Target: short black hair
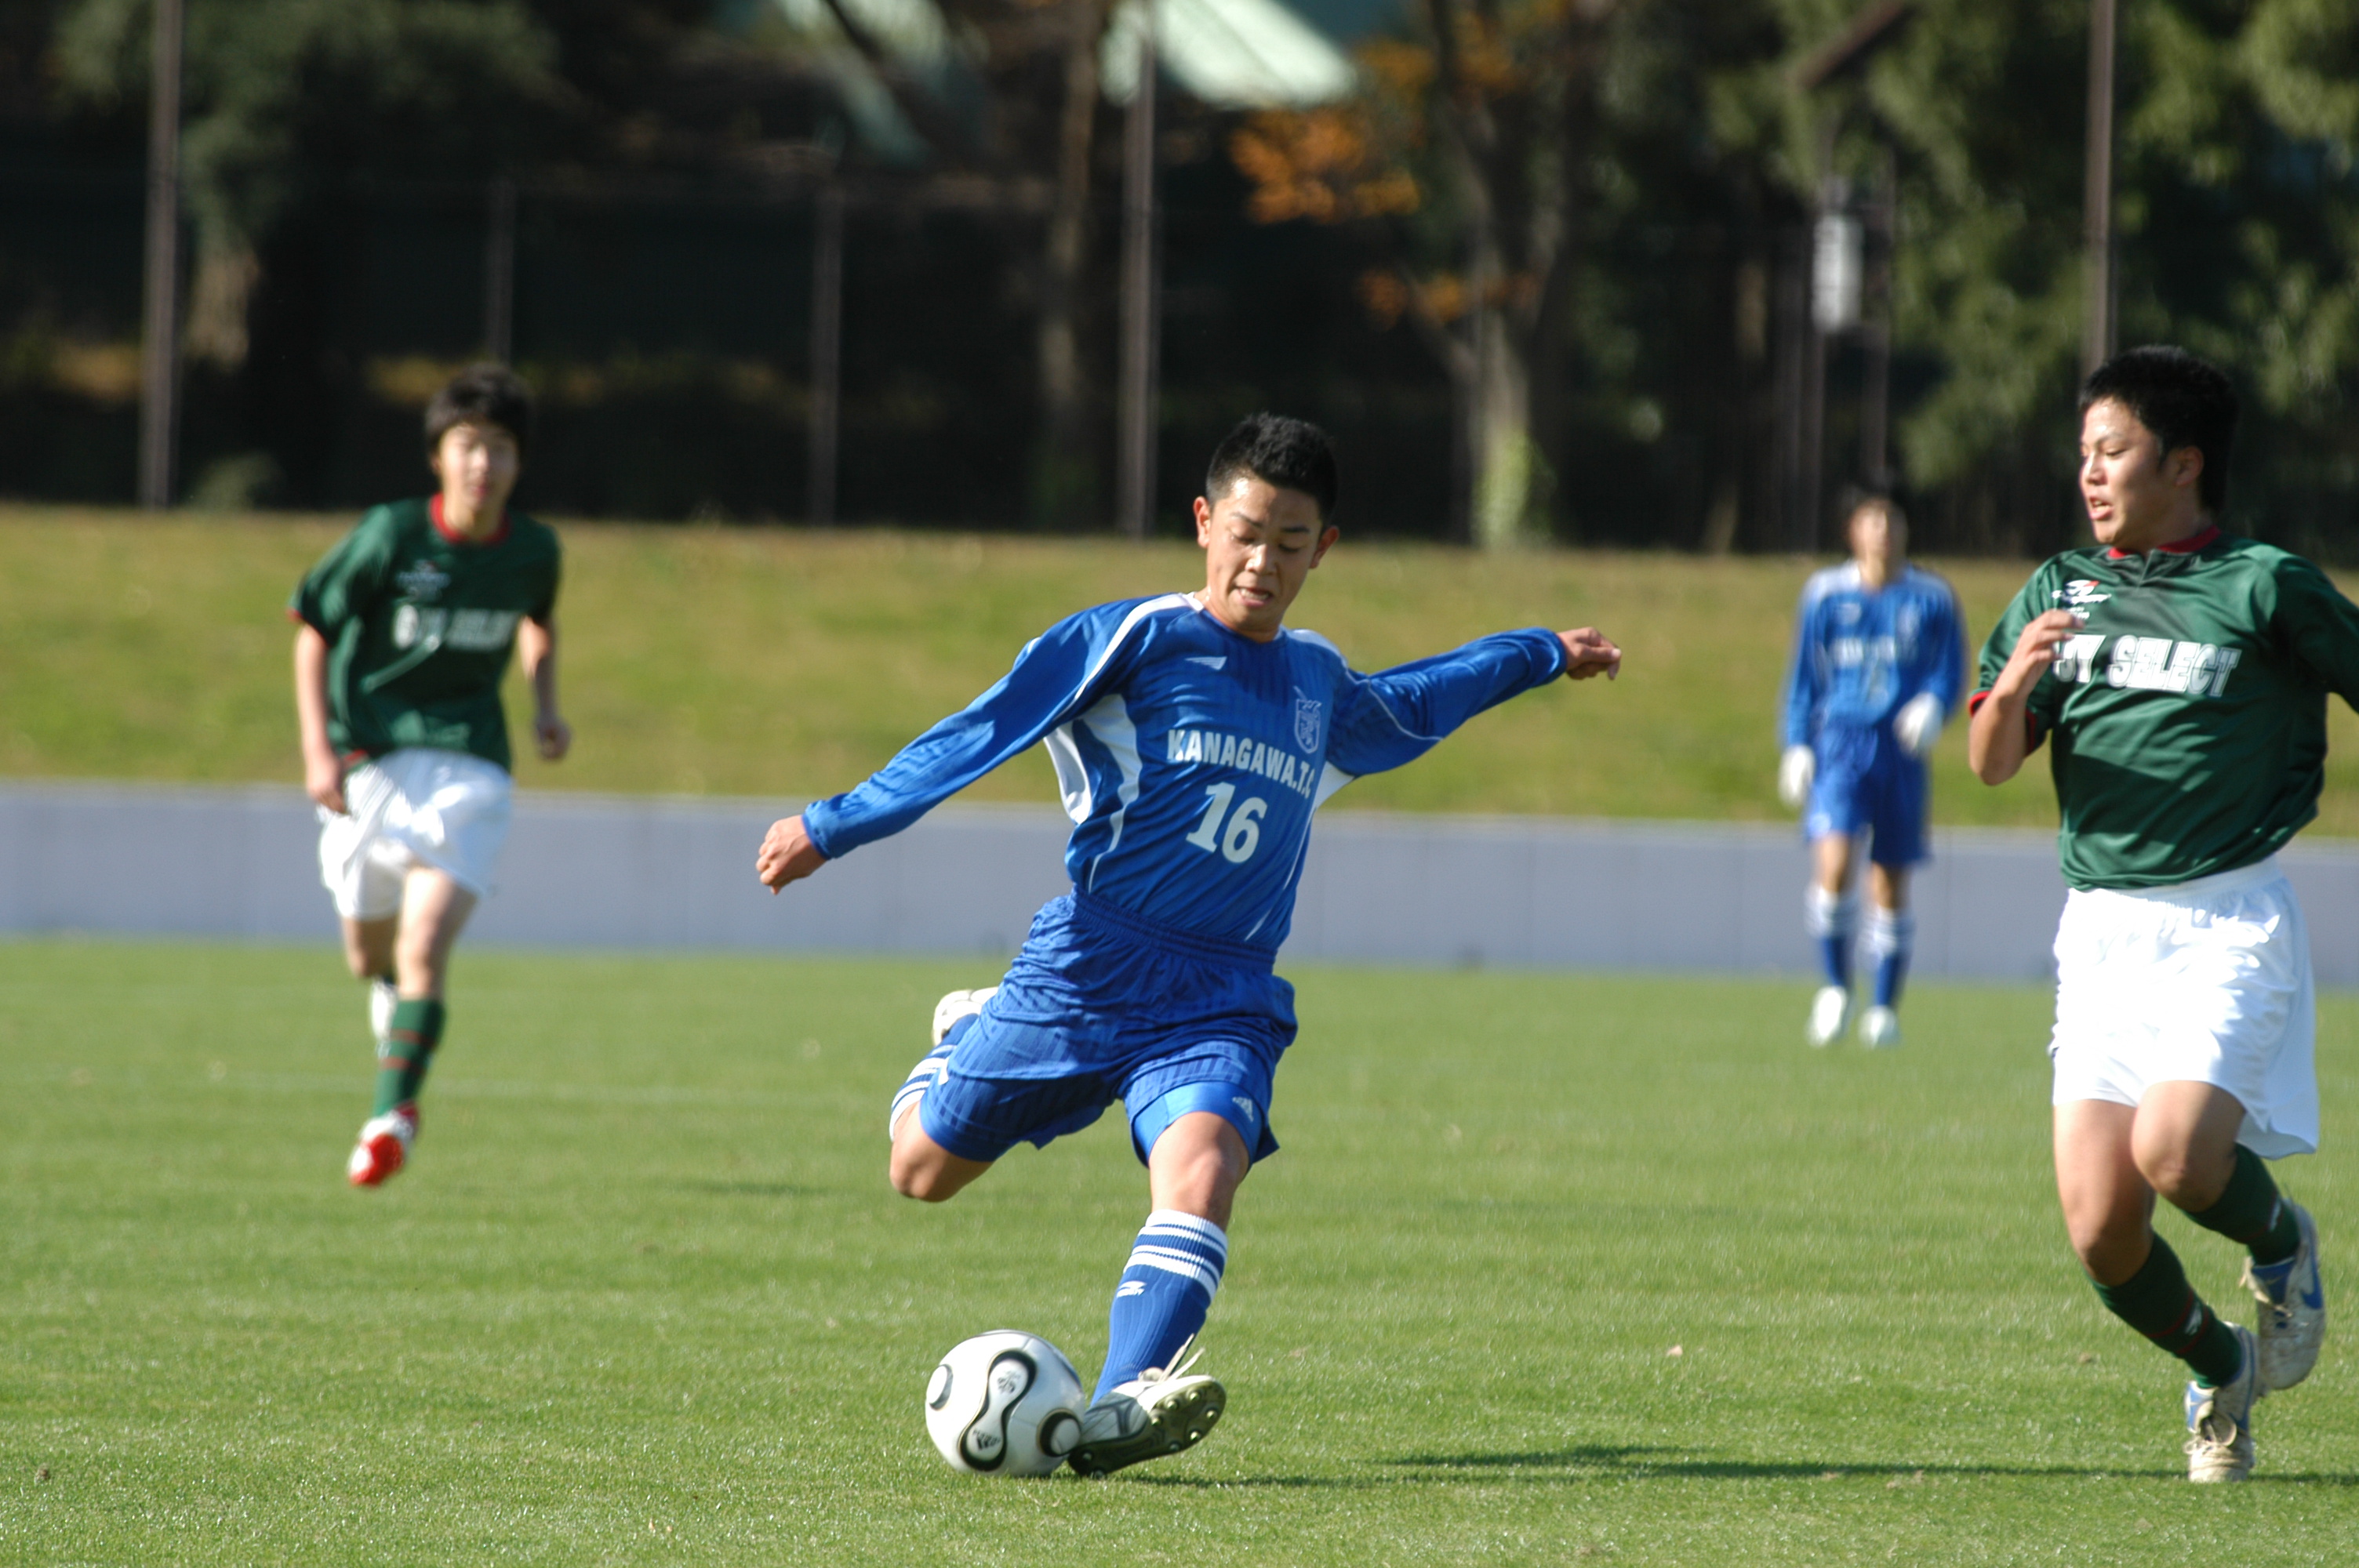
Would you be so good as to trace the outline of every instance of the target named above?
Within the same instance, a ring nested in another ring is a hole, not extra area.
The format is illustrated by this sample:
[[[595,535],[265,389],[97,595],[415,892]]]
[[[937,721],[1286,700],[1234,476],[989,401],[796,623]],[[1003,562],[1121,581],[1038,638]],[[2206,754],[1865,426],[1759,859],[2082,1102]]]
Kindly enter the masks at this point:
[[[1890,492],[1872,488],[1849,487],[1843,493],[1842,517],[1846,533],[1862,511],[1872,509],[1882,511],[1892,524],[1905,530],[1909,525],[1907,512]]]
[[[2224,505],[2239,401],[2231,380],[2220,369],[2178,347],[2155,345],[2130,349],[2105,362],[2088,377],[2080,393],[2078,410],[2082,416],[2098,401],[2117,401],[2158,438],[2164,455],[2189,446],[2198,449],[2204,460],[2199,478],[2199,496],[2206,512],[2216,515]]]
[[[1250,473],[1274,487],[1299,491],[1313,498],[1322,524],[1332,520],[1338,496],[1337,469],[1330,438],[1321,428],[1306,421],[1259,412],[1245,417],[1221,440],[1208,465],[1204,494],[1216,502],[1241,475]]]
[[[535,404],[529,386],[508,367],[491,362],[467,366],[434,395],[425,410],[424,431],[429,454],[436,452],[445,433],[461,423],[482,423],[498,427],[515,438],[520,454],[530,448]]]

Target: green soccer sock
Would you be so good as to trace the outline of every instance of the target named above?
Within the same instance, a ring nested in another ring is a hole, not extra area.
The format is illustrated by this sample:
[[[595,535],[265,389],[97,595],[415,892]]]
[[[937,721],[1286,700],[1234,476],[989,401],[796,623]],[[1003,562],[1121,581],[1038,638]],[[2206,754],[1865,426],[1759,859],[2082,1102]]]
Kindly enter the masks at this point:
[[[374,1116],[381,1116],[417,1098],[445,1026],[446,1010],[440,1000],[405,999],[397,1003],[386,1041],[380,1045]]]
[[[2213,1388],[2234,1379],[2242,1366],[2242,1350],[2234,1334],[2194,1292],[2174,1251],[2159,1235],[2153,1237],[2148,1259],[2130,1279],[2114,1287],[2096,1282],[2095,1291],[2109,1310],[2164,1350],[2186,1362],[2200,1381]]]
[[[2264,1160],[2248,1148],[2237,1145],[2234,1171],[2218,1200],[2202,1212],[2184,1211],[2195,1223],[2247,1247],[2255,1262],[2267,1266],[2291,1258],[2299,1248],[2299,1231],[2290,1206],[2284,1202]]]

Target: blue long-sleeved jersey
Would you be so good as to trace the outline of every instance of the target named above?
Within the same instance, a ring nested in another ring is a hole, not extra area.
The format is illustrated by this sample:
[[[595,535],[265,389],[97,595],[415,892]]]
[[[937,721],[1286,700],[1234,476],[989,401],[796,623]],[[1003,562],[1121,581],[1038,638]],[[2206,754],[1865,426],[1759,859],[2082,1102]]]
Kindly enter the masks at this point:
[[[1072,828],[1065,858],[1075,889],[1182,930],[1275,950],[1288,934],[1315,807],[1354,777],[1407,764],[1480,711],[1563,675],[1568,662],[1558,636],[1538,629],[1486,636],[1454,651],[1371,676],[1355,673],[1325,638],[1288,629],[1266,644],[1235,633],[1185,594],[1100,605],[1060,622],[1022,650],[1010,672],[966,708],[933,726],[857,788],[807,807],[804,828],[831,860],[908,827],[935,805],[1046,738]]]
[[[1801,596],[1794,649],[1784,694],[1783,744],[1811,744],[1824,729],[1876,729],[1887,725],[1899,708],[1920,693],[1931,693],[1946,716],[1955,711],[1963,691],[1965,663],[1962,620],[1954,593],[1943,579],[1911,566],[1881,590],[1867,589],[1854,562],[1814,572]]]

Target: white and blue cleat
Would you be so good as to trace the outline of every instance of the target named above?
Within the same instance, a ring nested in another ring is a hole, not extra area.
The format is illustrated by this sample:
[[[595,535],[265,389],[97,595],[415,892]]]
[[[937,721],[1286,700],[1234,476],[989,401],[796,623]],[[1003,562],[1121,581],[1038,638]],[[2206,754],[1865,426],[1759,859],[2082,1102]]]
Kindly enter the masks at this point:
[[[1225,1411],[1224,1387],[1211,1376],[1188,1374],[1195,1357],[1175,1356],[1171,1369],[1147,1368],[1138,1378],[1119,1385],[1082,1414],[1080,1437],[1067,1461],[1082,1476],[1096,1477],[1148,1460],[1180,1452],[1203,1440]]]
[[[2261,1381],[2269,1391],[2292,1388],[2309,1376],[2318,1358],[2327,1324],[2315,1224],[2308,1210],[2287,1199],[2300,1233],[2300,1245],[2294,1257],[2268,1266],[2247,1262],[2242,1281],[2259,1302],[2256,1335]]]

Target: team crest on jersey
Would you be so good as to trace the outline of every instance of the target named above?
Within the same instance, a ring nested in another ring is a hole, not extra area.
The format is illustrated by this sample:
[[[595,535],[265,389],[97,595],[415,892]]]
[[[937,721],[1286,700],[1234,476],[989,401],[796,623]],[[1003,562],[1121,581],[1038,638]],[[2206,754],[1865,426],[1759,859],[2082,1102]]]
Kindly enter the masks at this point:
[[[421,558],[407,570],[397,575],[395,580],[406,597],[415,601],[429,602],[436,600],[451,580],[449,575],[429,560]]]
[[[2060,589],[2051,590],[2051,597],[2061,600],[2066,609],[2082,609],[2108,600],[2111,595],[2102,590],[2104,585],[2097,580],[2082,579],[2068,580]]]
[[[1315,754],[1321,750],[1322,703],[1318,699],[1305,696],[1298,690],[1295,694],[1294,735],[1303,752]]]

